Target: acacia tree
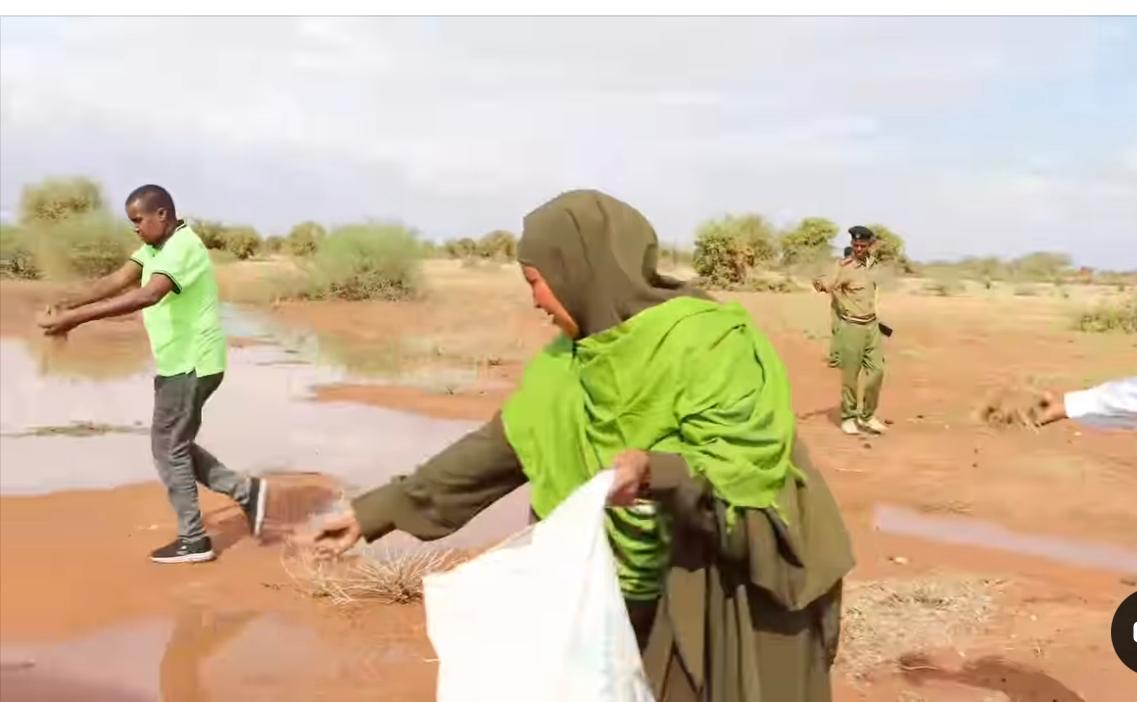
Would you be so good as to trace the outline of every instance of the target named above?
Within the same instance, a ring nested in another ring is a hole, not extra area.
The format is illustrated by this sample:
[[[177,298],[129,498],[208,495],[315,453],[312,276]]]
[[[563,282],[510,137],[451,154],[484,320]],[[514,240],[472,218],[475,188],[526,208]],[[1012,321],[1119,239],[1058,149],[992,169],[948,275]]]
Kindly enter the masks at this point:
[[[51,224],[75,216],[99,211],[103,209],[103,198],[100,186],[93,180],[83,177],[68,177],[66,178],[49,178],[37,184],[24,186],[20,201],[20,222],[24,225]]]
[[[299,224],[292,228],[285,240],[285,245],[290,254],[297,256],[310,256],[316,252],[320,243],[326,236],[326,231],[319,223],[307,221]]]
[[[777,247],[773,229],[759,214],[749,214],[740,216],[728,215],[722,218],[705,222],[697,231],[693,264],[697,273],[715,285],[730,285],[744,282],[752,269],[756,266],[768,264],[777,258]]]
[[[828,219],[817,217],[804,218],[796,227],[784,233],[780,241],[782,261],[783,265],[790,265],[810,262],[829,257],[832,240],[839,231],[837,225]]]
[[[879,263],[888,264],[895,264],[907,272],[913,272],[912,264],[905,254],[905,243],[902,237],[891,230],[883,224],[872,224],[868,227],[874,232],[876,239],[873,249],[873,255]]]

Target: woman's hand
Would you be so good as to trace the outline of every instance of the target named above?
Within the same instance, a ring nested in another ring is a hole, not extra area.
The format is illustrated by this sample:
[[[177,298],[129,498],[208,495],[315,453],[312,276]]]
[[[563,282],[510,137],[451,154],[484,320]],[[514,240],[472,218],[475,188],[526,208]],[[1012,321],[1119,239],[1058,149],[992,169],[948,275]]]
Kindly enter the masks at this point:
[[[615,506],[631,506],[648,482],[649,474],[649,456],[647,452],[640,450],[627,450],[616,456],[612,464],[612,468],[615,472],[615,478],[608,496],[608,503]]]
[[[355,515],[351,510],[325,517],[316,527],[297,532],[292,539],[295,544],[312,548],[320,557],[331,558],[340,556],[356,544],[362,537],[362,532]]]

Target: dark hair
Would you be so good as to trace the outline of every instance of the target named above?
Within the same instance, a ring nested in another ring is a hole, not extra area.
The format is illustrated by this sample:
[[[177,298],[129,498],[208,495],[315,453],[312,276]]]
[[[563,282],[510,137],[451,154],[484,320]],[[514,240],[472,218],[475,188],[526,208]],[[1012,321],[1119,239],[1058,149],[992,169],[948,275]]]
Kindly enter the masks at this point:
[[[176,212],[174,202],[169,192],[161,186],[153,184],[147,184],[135,188],[126,199],[125,203],[128,207],[132,202],[139,201],[147,212],[152,212],[160,208],[165,208],[171,217],[176,217]]]

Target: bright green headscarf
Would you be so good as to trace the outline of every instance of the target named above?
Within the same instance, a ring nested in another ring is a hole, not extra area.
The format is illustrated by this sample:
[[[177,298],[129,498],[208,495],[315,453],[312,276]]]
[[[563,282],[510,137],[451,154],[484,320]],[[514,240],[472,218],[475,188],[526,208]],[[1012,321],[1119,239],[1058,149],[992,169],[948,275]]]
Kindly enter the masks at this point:
[[[624,450],[632,448],[682,455],[693,473],[706,477],[719,497],[735,509],[771,507],[788,474],[798,475],[790,460],[794,426],[786,371],[773,348],[740,305],[722,305],[655,273],[657,240],[648,222],[632,207],[597,192],[573,192],[560,196],[527,217],[518,255],[520,262],[538,269],[581,328],[581,340],[558,339],[529,363],[519,388],[502,409],[506,434],[530,481],[533,509],[541,518]],[[658,597],[668,560],[669,528],[652,503],[608,510],[608,527],[625,596],[635,600]]]

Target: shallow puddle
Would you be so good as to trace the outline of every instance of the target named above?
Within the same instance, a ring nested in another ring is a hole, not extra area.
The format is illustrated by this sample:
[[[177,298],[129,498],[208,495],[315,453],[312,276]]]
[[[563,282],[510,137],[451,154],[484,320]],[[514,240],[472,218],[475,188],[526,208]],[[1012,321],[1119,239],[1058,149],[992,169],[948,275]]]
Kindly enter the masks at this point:
[[[225,381],[207,405],[199,442],[236,470],[254,473],[317,471],[334,477],[349,492],[385,483],[393,475],[405,473],[479,424],[475,422],[438,419],[372,406],[311,401],[312,389],[316,385],[369,382],[339,366],[311,363],[302,343],[290,338],[287,346],[274,343],[280,338],[256,316],[226,307],[226,324],[232,334],[256,337],[270,342],[230,349]],[[153,377],[149,365],[122,378],[87,379],[44,372],[30,345],[16,339],[0,339],[0,365],[3,371],[0,398],[0,495],[39,494],[68,489],[102,489],[155,480],[148,433],[153,405]],[[526,512],[524,497],[515,495],[488,510],[450,542],[454,546],[479,545],[504,536],[525,524]],[[116,431],[90,431],[108,427]]]
[[[367,677],[367,668],[423,662],[430,656],[429,647],[406,640],[379,641],[369,646],[352,645],[276,615],[245,611],[220,611],[202,607],[187,607],[171,619],[146,620],[69,640],[47,644],[3,644],[0,648],[0,673],[5,699],[50,702],[78,700],[193,702],[210,699],[301,699],[297,683],[314,690],[341,691],[349,668],[361,681]]]
[[[1137,551],[1115,545],[1062,537],[1016,532],[997,524],[972,518],[932,516],[901,507],[889,505],[877,505],[874,509],[873,527],[883,532],[920,538],[950,544],[972,546],[1042,558],[1073,566],[1095,568],[1130,574],[1137,573]]]

